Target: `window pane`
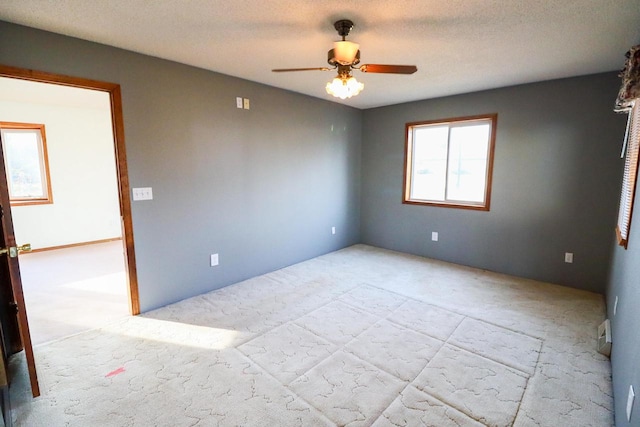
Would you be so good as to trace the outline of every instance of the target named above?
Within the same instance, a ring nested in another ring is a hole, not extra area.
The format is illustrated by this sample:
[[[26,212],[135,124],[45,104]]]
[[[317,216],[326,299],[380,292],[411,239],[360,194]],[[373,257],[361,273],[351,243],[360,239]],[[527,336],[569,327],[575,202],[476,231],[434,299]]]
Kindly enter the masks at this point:
[[[425,200],[444,200],[446,183],[447,140],[448,138],[448,126],[428,126],[414,129],[413,158],[413,173],[411,189],[411,198]]]
[[[460,126],[452,127],[450,133],[449,169],[448,174],[447,199],[471,202],[483,202],[485,194],[487,159],[490,129],[490,124]]]
[[[405,175],[403,193],[403,203],[429,205],[490,211],[490,192],[497,114],[488,114],[467,117],[463,117],[406,124],[406,140]]]
[[[3,136],[5,151],[5,159],[10,190],[12,198],[46,198],[45,185],[41,168],[40,143],[38,135],[39,131],[25,130],[13,130],[3,132]]]

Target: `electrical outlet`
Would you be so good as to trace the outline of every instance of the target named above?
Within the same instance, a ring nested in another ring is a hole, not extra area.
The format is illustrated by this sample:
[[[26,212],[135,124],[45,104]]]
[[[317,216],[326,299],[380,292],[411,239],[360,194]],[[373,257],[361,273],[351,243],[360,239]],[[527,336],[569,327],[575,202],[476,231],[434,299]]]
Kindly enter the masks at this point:
[[[634,390],[632,385],[630,385],[627,403],[626,410],[627,420],[630,421],[635,395]]]
[[[332,235],[335,235],[336,233],[336,228],[334,225],[332,228],[331,226],[331,231]]]
[[[243,98],[241,97],[236,97],[236,106],[238,109],[242,109],[243,107]]]
[[[431,235],[431,240],[434,241],[438,241],[439,237],[438,232],[432,232]]]
[[[211,254],[210,259],[210,265],[211,267],[218,266],[219,264],[219,255],[217,254]]]
[[[244,98],[244,109],[249,110],[250,108],[250,100],[248,98]]]
[[[617,308],[619,300],[618,296],[616,296],[613,308],[613,315],[615,316],[617,312]]]
[[[573,253],[566,252],[565,255],[565,259],[564,257],[565,263],[573,263]]]

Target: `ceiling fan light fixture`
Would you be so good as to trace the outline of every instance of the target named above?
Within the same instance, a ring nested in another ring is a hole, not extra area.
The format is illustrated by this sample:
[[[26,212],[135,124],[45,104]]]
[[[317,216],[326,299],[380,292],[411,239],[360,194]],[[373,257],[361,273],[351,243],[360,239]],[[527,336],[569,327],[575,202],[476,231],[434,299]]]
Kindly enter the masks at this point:
[[[364,83],[358,82],[356,78],[350,75],[346,75],[342,76],[338,75],[331,81],[327,83],[326,88],[327,93],[341,99],[346,99],[357,95],[364,89]]]
[[[353,64],[356,58],[359,48],[359,44],[353,42],[347,41],[339,41],[334,43],[334,47],[333,51],[336,62],[342,65],[348,65]]]
[[[317,70],[324,71],[337,70],[337,76],[331,81],[326,84],[326,93],[343,100],[357,95],[364,89],[364,84],[356,80],[351,74],[353,70],[368,73],[405,74],[414,74],[418,68],[414,65],[370,64],[360,65],[360,55],[359,44],[346,40],[346,39],[354,25],[353,21],[346,19],[342,19],[334,22],[334,27],[342,39],[341,41],[334,42],[334,47],[327,52],[327,61],[331,68],[325,67],[303,68],[289,68],[273,69],[272,72],[287,72]]]

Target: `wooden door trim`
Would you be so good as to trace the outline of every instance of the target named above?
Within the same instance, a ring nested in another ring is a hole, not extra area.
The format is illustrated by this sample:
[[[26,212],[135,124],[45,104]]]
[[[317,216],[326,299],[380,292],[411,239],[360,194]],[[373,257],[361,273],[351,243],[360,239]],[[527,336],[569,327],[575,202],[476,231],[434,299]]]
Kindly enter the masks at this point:
[[[119,84],[26,69],[8,66],[0,64],[0,77],[6,77],[37,82],[50,83],[79,88],[103,91],[109,93],[110,99],[112,123],[117,173],[124,248],[126,268],[128,273],[128,280],[129,310],[132,315],[140,314],[140,307],[134,247],[130,194],[125,145],[121,89]]]

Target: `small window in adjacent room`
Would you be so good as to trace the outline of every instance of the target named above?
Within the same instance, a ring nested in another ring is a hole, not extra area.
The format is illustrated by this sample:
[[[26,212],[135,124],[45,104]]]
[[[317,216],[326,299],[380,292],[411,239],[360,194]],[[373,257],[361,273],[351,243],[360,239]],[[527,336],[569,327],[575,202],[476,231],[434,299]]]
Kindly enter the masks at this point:
[[[45,128],[43,124],[35,124],[4,122],[0,122],[0,130],[11,206],[21,205],[53,203],[51,192],[46,145]]]
[[[623,246],[627,249],[628,237],[632,215],[634,196],[635,196],[637,176],[639,156],[640,136],[640,102],[636,101],[635,105],[629,113],[629,126],[627,134],[625,163],[621,195],[618,219],[616,230],[619,245]]]
[[[497,114],[486,115],[406,124],[406,132],[404,190],[403,203],[482,210],[490,210],[491,181]]]

